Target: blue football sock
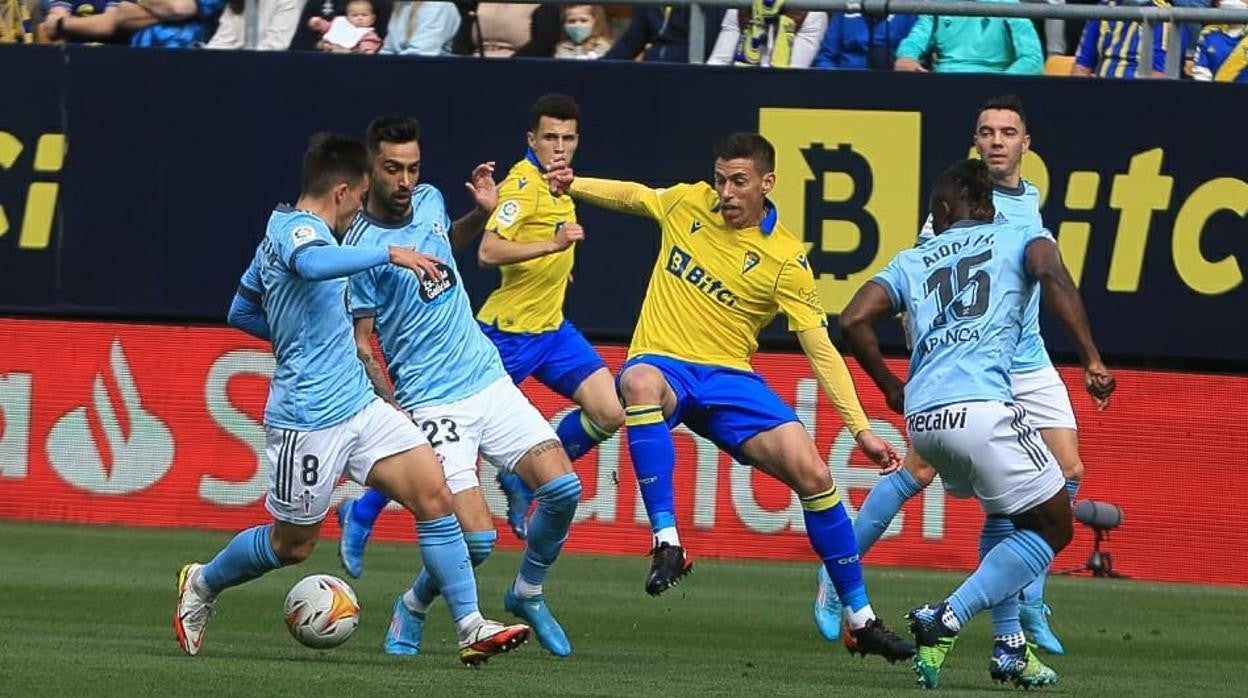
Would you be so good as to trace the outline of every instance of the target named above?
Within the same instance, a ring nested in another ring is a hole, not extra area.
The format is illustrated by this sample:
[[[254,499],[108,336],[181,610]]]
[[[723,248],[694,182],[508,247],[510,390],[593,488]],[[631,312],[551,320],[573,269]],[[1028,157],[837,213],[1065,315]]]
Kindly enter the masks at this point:
[[[463,537],[469,553],[469,557],[474,568],[480,565],[491,554],[497,540],[497,532],[493,530],[488,531],[464,532]],[[426,568],[422,568],[416,580],[412,586],[412,590],[419,602],[426,608],[431,604],[439,592],[436,584]]]
[[[535,492],[537,507],[529,523],[525,552],[518,575],[528,584],[541,586],[551,566],[557,558],[565,542],[582,493],[582,486],[576,473],[566,473],[540,486]]]
[[[865,555],[881,536],[905,503],[912,497],[920,493],[921,488],[912,475],[904,468],[882,478],[871,490],[859,511],[854,524],[854,532],[860,555]]]
[[[869,604],[868,597],[859,559],[858,548],[854,536],[854,528],[841,501],[838,492],[834,486],[827,491],[814,496],[801,498],[807,534],[812,546],[827,570],[842,604],[854,611],[860,610]]]
[[[1041,536],[1031,530],[1016,530],[996,545],[987,553],[979,566],[947,600],[948,604],[959,625],[964,626],[976,613],[993,606],[1012,596],[1016,596],[1023,587],[1035,579],[1053,560],[1054,552]]]
[[[1011,636],[1022,631],[1019,615],[1019,595],[1010,595],[991,607],[991,614],[995,637]],[[981,533],[979,555],[981,562],[992,549],[1016,530],[1012,522],[1005,516],[986,516]]]
[[[446,599],[453,619],[457,621],[479,610],[476,583],[472,565],[463,563],[470,563],[470,555],[457,519],[452,514],[437,519],[417,522],[417,529],[422,558],[434,584]]]
[[[654,532],[675,526],[673,482],[673,471],[675,463],[675,450],[670,431],[664,419],[660,405],[635,405],[626,408],[626,420],[629,451],[647,513]]]
[[[387,497],[377,490],[369,488],[365,491],[363,495],[354,502],[351,507],[351,518],[353,522],[366,529],[371,529],[380,514],[389,501]]]
[[[1048,568],[1021,591],[1021,602],[1034,604],[1043,603],[1048,573]],[[1081,482],[1079,479],[1067,479],[1064,485],[1069,499],[1073,507]]]
[[[574,461],[584,455],[599,443],[609,438],[612,434],[605,431],[586,416],[582,409],[576,409],[564,416],[557,427],[556,432],[570,460]]]
[[[203,584],[214,594],[259,577],[272,570],[279,568],[282,564],[272,546],[270,538],[273,528],[272,523],[251,528],[239,533],[208,563],[201,569]]]

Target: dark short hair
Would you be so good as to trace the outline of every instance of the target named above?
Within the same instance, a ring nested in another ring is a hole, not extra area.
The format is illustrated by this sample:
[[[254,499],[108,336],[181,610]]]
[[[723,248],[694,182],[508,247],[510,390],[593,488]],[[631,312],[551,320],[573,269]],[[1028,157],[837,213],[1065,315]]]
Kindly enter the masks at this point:
[[[387,115],[375,118],[368,126],[366,132],[366,141],[370,155],[377,155],[381,142],[396,143],[419,142],[421,131],[420,123],[416,118],[407,116]]]
[[[984,111],[993,110],[1000,110],[1013,111],[1018,115],[1023,127],[1024,132],[1028,132],[1028,123],[1021,99],[1017,95],[1010,94],[991,98],[984,103],[977,112],[973,126],[973,130],[977,130],[979,125],[979,120]]]
[[[369,162],[364,145],[358,140],[350,137],[327,133],[318,133],[311,138],[303,160],[301,187],[303,192],[314,195],[324,194],[337,185],[344,182],[354,185],[366,176],[369,169]]]
[[[717,159],[729,160],[743,158],[751,159],[761,174],[769,173],[775,170],[775,149],[769,141],[758,133],[748,132],[738,132],[732,134],[717,144],[714,149],[714,154]]]
[[[579,123],[581,116],[580,107],[573,97],[563,94],[547,94],[538,98],[531,107],[529,117],[529,126],[531,131],[536,131],[543,116],[563,121],[569,120],[576,121],[579,129]]]
[[[992,220],[995,216],[995,206],[993,202],[993,185],[986,163],[976,157],[958,161],[939,175],[934,184],[930,203],[932,211],[936,209],[937,202],[944,201],[952,205],[959,201],[966,204],[972,217],[977,220]]]

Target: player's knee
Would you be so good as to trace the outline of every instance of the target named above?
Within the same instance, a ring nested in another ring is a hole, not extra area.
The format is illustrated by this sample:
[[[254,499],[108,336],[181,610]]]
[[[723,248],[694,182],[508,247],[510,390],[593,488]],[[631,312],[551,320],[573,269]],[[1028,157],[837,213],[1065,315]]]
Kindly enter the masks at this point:
[[[818,461],[803,460],[795,469],[793,485],[797,494],[802,497],[814,496],[826,492],[834,487],[835,483],[826,465]]]
[[[448,488],[444,486],[433,490],[422,491],[399,500],[400,504],[414,514],[419,521],[426,521],[447,516],[453,512],[453,498]]]
[[[628,404],[658,404],[662,398],[660,381],[652,371],[639,370],[635,368],[624,372],[621,376],[619,381],[620,391]]]
[[[1069,545],[1073,538],[1073,521],[1071,516],[1057,517],[1050,525],[1046,526],[1046,531],[1044,536],[1052,548],[1055,554],[1060,553],[1063,549]]]
[[[316,544],[315,538],[304,540],[287,540],[278,538],[272,541],[273,550],[279,561],[284,565],[292,565],[302,563],[312,554]]]

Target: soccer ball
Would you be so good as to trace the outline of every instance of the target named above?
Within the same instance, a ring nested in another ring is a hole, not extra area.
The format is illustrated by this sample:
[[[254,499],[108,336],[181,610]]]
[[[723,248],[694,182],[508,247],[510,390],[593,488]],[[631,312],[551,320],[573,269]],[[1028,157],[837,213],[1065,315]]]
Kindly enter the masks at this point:
[[[359,606],[355,593],[347,583],[332,575],[318,574],[304,578],[294,585],[287,595],[284,606],[284,615],[287,627],[294,638],[303,645],[317,649],[327,649],[339,646],[348,640],[357,628],[359,621]]]

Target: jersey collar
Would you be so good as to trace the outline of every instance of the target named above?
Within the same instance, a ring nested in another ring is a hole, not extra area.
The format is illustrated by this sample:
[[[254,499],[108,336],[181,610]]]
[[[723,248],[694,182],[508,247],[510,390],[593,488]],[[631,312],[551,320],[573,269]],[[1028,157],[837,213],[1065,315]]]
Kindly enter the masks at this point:
[[[951,224],[947,230],[951,230],[963,228],[969,228],[988,224],[984,221],[969,219],[963,219]]]
[[[778,209],[774,203],[769,199],[765,199],[765,214],[762,220],[758,226],[763,234],[769,236],[773,232],[778,221]],[[721,206],[717,199],[716,202],[710,209],[712,213],[719,214]]]
[[[1015,197],[1022,196],[1026,190],[1025,181],[1021,180],[1017,187],[1009,187],[998,184],[993,185],[995,192]]]
[[[543,168],[535,152],[532,148],[526,148],[525,159],[541,172]]]
[[[406,216],[398,221],[392,222],[384,221],[368,213],[367,209],[361,209],[359,214],[361,218],[370,224],[376,227],[385,229],[396,230],[404,228],[408,226],[412,223],[414,216],[414,206],[412,206]]]

